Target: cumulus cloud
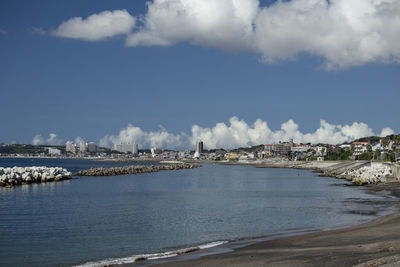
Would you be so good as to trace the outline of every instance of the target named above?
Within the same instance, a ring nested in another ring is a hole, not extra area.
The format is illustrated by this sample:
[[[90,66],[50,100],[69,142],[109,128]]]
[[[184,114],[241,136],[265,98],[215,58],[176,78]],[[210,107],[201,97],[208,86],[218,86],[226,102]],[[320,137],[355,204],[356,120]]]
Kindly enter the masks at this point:
[[[172,45],[180,42],[184,42],[231,51],[249,51],[261,54],[262,61],[269,63],[285,60],[290,60],[302,53],[306,53],[323,57],[326,69],[333,69],[357,66],[372,62],[386,63],[391,62],[400,62],[400,0],[305,0],[277,1],[273,4],[268,6],[260,6],[259,0],[210,0],[204,1],[182,0],[156,0],[148,3],[148,12],[144,15],[143,24],[137,31],[130,34],[126,41],[126,46],[151,45]]]
[[[358,138],[375,135],[372,129],[367,124],[360,122],[355,122],[350,125],[339,125],[331,124],[322,119],[320,122],[320,127],[315,131],[311,133],[302,133],[299,129],[299,125],[292,120],[282,123],[280,129],[274,131],[270,129],[267,122],[261,119],[257,119],[253,124],[249,124],[242,120],[236,117],[231,117],[228,124],[223,122],[217,123],[213,128],[207,128],[196,125],[192,126],[190,135],[184,133],[176,134],[169,133],[166,129],[162,128],[158,131],[150,132],[143,131],[140,127],[134,126],[130,124],[116,135],[108,135],[102,138],[100,142],[101,146],[111,147],[115,144],[132,143],[137,143],[144,147],[148,147],[155,146],[160,148],[181,149],[193,148],[198,141],[202,140],[206,148],[210,149],[217,148],[230,148],[244,147],[268,143],[276,143],[280,141],[288,141],[291,139],[298,143],[322,143],[337,144],[351,141]],[[381,135],[395,132],[389,128],[383,128]]]
[[[176,135],[169,133],[166,129],[162,127],[157,131],[150,131],[148,132],[144,131],[139,127],[133,126],[132,124],[128,124],[128,126],[120,131],[118,135],[107,135],[103,137],[100,141],[100,146],[109,147],[118,144],[136,143],[143,147],[173,148],[180,147],[186,145],[187,139],[186,135],[183,133]]]
[[[79,145],[81,143],[86,143],[85,139],[79,136],[77,136],[74,141],[74,143]]]
[[[383,128],[380,134],[380,137],[386,137],[386,136],[395,134],[395,132],[390,128]]]
[[[49,138],[44,138],[41,134],[35,135],[32,141],[32,144],[35,145],[60,145],[63,143],[62,139],[58,138],[56,134],[52,133],[50,133],[48,137]]]
[[[158,0],[148,3],[148,12],[145,17],[144,28],[128,37],[127,42],[127,46],[144,45],[171,45],[178,42],[187,41],[197,44],[232,50],[239,50],[248,45],[247,38],[251,38],[253,28],[252,23],[258,11],[258,1],[250,0],[215,0],[201,1],[179,0],[166,1],[164,0]]]
[[[134,27],[136,22],[136,18],[132,16],[125,10],[116,10],[112,11],[104,11],[100,13],[91,15],[85,19],[79,17],[75,17],[68,20],[59,25],[57,29],[51,33],[55,36],[67,38],[78,39],[88,41],[97,41],[112,37],[117,35],[121,35],[130,33]]]

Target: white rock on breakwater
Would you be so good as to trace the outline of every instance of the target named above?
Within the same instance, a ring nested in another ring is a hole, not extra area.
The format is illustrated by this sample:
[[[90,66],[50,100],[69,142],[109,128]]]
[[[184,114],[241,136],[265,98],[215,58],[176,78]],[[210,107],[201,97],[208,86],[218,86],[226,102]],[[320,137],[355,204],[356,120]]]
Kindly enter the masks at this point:
[[[65,169],[60,167],[53,167],[36,166],[32,167],[11,167],[6,168],[0,167],[0,186],[11,186],[25,184],[47,182],[59,181],[73,178],[72,177],[72,174]]]
[[[355,184],[360,184],[358,185],[367,184],[375,184],[381,182],[386,182],[386,178],[391,175],[392,175],[392,172],[390,167],[384,164],[381,164],[377,163],[379,164],[374,164],[370,166],[365,166],[355,170],[349,170],[345,171],[342,175],[347,179],[352,181]]]

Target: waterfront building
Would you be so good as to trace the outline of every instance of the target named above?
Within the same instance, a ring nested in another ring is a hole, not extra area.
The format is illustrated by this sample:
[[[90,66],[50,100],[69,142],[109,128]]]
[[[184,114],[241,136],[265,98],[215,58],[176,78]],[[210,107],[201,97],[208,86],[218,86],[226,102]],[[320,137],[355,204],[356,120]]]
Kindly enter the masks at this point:
[[[237,160],[239,159],[239,155],[237,153],[233,152],[229,153],[227,153],[226,156],[228,160]]]
[[[68,141],[66,143],[66,152],[69,152],[75,154],[77,152],[77,148],[76,144],[72,143],[74,142]]]
[[[353,156],[357,156],[362,154],[368,152],[368,147],[370,144],[370,142],[352,142],[353,148]]]
[[[129,152],[135,155],[138,155],[138,144],[120,144],[118,145],[114,145],[114,150],[118,151],[119,152],[125,153],[129,153]]]
[[[290,142],[288,143],[284,142],[286,143],[281,143],[277,144],[273,147],[276,149],[274,150],[276,154],[283,156],[290,154],[292,147],[292,143]]]
[[[202,154],[203,152],[203,143],[204,142],[200,141],[196,144],[196,151],[197,153]]]
[[[136,143],[133,144],[133,149],[132,153],[135,155],[138,155],[139,153],[138,144]]]
[[[48,153],[48,154],[53,155],[60,156],[61,154],[61,150],[60,150],[56,148],[51,147],[47,147]]]
[[[265,144],[264,147],[264,151],[275,151],[275,144]]]
[[[87,151],[87,143],[83,141],[81,141],[79,147],[80,154],[81,153],[86,153]]]
[[[152,147],[150,151],[151,151],[151,154],[153,158],[156,157],[156,148],[154,147]]]
[[[293,152],[307,152],[311,147],[308,145],[301,144],[297,144],[293,146],[292,145],[291,150]]]
[[[87,149],[89,153],[96,153],[97,151],[97,146],[94,142],[90,142],[89,144],[88,142]]]

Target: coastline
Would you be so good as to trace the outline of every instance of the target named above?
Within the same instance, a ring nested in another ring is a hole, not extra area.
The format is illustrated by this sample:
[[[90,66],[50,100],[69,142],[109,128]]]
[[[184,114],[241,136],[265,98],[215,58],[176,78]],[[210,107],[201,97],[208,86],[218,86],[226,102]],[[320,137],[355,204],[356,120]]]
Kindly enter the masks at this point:
[[[217,248],[185,254],[172,258],[126,264],[121,265],[126,267],[133,266],[161,266],[165,267],[174,266],[242,266],[246,267],[257,266],[371,266],[378,266],[386,264],[390,266],[400,266],[400,211],[384,216],[370,222],[338,229],[304,232],[281,235],[274,237],[232,242]],[[400,184],[380,184],[367,186],[372,192],[389,191],[389,195],[396,198],[394,208],[400,208]]]
[[[261,245],[266,243],[293,237],[304,237],[307,241],[307,237],[310,233],[315,234],[321,233],[322,239],[324,238],[324,233],[329,232],[322,229],[315,229],[313,230],[302,230],[284,233],[278,233],[271,236],[248,238],[233,241],[214,248],[196,249],[188,248],[184,248],[182,253],[178,253],[178,257],[147,261],[141,261],[137,263],[125,265],[128,266],[144,266],[155,265],[160,263],[167,264],[174,264],[171,266],[177,266],[177,263],[183,260],[187,263],[182,266],[192,265],[192,261],[196,261],[199,260],[199,266],[203,266],[202,260],[213,256],[224,255],[228,255],[232,253],[238,253],[238,251],[255,246],[260,245],[257,250],[267,251],[263,254],[268,254],[268,258],[263,259],[267,262],[262,264],[255,262],[249,262],[249,259],[243,259],[243,263],[238,262],[238,266],[266,265],[270,261],[269,254],[273,252],[276,253],[279,251],[265,245]],[[394,201],[386,201],[394,206],[398,206],[400,194],[400,184],[384,184],[382,183],[377,185],[369,185],[364,186],[373,192],[376,191],[390,191],[394,197],[396,195],[396,205],[394,205]],[[397,252],[395,248],[400,247],[396,242],[395,246],[387,246],[381,244],[373,245],[380,248],[379,252]],[[304,248],[295,247],[290,244],[285,244],[289,247],[281,248],[287,252],[293,250],[297,253],[304,249]],[[339,241],[335,246],[331,246],[329,242],[323,246],[325,250],[320,251],[321,255],[332,247],[335,249],[342,245]],[[377,258],[381,261],[395,261],[398,254],[391,255],[385,254],[389,258],[381,259],[383,257]],[[246,164],[241,163],[231,165],[243,165],[267,168],[271,166],[262,166],[255,164]],[[315,171],[319,171],[315,168],[297,168],[288,166],[284,167],[274,167],[277,168],[285,168],[306,169]],[[345,228],[337,230],[355,229],[360,226],[364,226],[364,224],[357,226],[352,226],[350,225]],[[261,257],[258,252],[253,250],[246,252],[249,254],[254,253],[253,257]],[[223,263],[215,263],[215,265],[236,265],[236,262],[228,263],[221,262]],[[372,223],[377,222],[391,216],[386,216],[375,219]],[[307,250],[311,248],[316,251],[321,247],[307,246]],[[382,240],[390,240],[391,236],[381,236]],[[354,243],[346,246],[360,246],[360,243]],[[392,232],[398,232],[398,229],[385,226],[392,229]],[[370,230],[366,230],[363,235],[368,235]],[[212,265],[212,262],[208,262],[203,265]],[[290,263],[288,266],[296,265],[298,263]],[[303,254],[298,257],[310,257]],[[278,261],[276,264],[286,266]],[[240,252],[238,257],[244,256]],[[399,240],[400,238],[395,237],[395,240]],[[400,220],[399,218],[396,222],[398,224]],[[293,254],[291,251],[286,254]],[[360,238],[358,235],[354,239]],[[369,244],[373,241],[368,241],[368,246]],[[361,246],[366,246],[365,244],[361,244]],[[343,257],[339,255],[334,257]],[[319,179],[316,174],[315,178]],[[347,262],[343,265],[347,266]],[[315,241],[311,240],[312,244]],[[360,258],[361,262],[364,259]],[[275,266],[275,263],[270,266]],[[272,249],[272,252],[268,251]],[[349,264],[349,266],[354,264]]]
[[[372,192],[387,191],[389,195],[396,199],[396,204],[386,202],[394,207],[397,211],[391,214],[380,217],[372,221],[358,225],[329,230],[304,231],[299,233],[291,233],[269,237],[234,241],[216,248],[186,253],[171,258],[131,263],[121,265],[126,267],[133,266],[236,266],[318,266],[335,266],[339,264],[343,266],[376,266],[384,264],[394,264],[400,266],[400,210],[400,183],[379,183],[364,186]],[[229,165],[244,165],[262,168],[291,168],[309,170],[322,173],[318,175],[340,179],[347,179],[344,177],[338,177],[334,175],[325,175],[319,166],[300,166],[304,164],[292,164],[288,165],[284,163],[260,164],[237,163],[221,163]],[[359,165],[365,165],[364,161]]]

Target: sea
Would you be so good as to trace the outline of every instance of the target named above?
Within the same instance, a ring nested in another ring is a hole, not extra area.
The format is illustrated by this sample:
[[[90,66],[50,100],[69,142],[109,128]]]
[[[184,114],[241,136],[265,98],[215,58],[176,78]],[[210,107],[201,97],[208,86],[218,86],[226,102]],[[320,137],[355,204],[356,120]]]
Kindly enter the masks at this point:
[[[25,185],[12,188],[0,188],[0,266],[100,266],[132,262],[145,258],[150,259],[165,258],[194,249],[203,249],[243,240],[248,240],[349,226],[371,221],[391,211],[390,196],[384,193],[372,193],[364,187],[349,186],[349,181],[317,176],[313,171],[275,168],[257,168],[249,166],[210,164],[202,164],[201,168],[108,177],[74,177],[70,180],[51,183]],[[19,159],[0,158],[0,167],[27,166],[54,166],[63,167],[74,173],[82,169],[140,164],[155,164],[147,162],[105,162],[80,159]]]

